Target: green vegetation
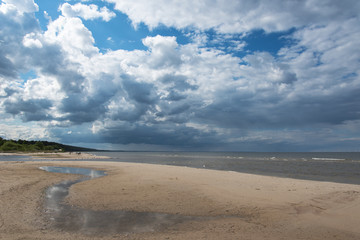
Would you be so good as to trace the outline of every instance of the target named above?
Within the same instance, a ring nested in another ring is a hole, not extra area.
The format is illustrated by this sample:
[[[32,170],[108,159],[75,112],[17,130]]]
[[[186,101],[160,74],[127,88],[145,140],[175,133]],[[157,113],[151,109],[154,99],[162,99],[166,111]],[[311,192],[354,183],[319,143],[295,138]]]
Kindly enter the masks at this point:
[[[20,140],[7,140],[0,137],[0,152],[53,152],[76,151],[97,151],[94,149],[84,148],[67,145],[62,144],[54,142],[42,141],[29,141],[18,139]]]

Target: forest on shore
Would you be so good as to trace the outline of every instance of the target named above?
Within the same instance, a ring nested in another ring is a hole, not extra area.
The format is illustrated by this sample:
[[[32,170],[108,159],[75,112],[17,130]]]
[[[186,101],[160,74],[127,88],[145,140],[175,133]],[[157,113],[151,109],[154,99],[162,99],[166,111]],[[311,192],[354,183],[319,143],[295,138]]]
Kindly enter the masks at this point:
[[[98,151],[95,149],[93,149],[73,146],[69,145],[65,145],[60,143],[44,141],[37,141],[33,140],[29,141],[20,139],[18,140],[8,140],[1,137],[0,138],[0,152],[56,152],[61,152],[84,151]]]

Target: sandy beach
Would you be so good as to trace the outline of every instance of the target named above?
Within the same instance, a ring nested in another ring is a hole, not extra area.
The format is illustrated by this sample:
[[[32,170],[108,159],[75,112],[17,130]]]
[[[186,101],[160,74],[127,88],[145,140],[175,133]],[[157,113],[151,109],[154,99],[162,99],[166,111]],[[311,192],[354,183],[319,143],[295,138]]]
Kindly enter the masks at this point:
[[[43,161],[39,162],[0,162],[0,239],[169,239],[360,239],[360,185],[355,185],[271,177],[232,172],[146,164],[110,162],[98,162]],[[106,171],[108,175],[103,177],[82,182],[72,186],[66,199],[66,205],[98,211],[119,210],[138,212],[163,213],[192,217],[164,229],[139,232],[96,234],[91,235],[54,228],[44,212],[44,194],[48,187],[63,180],[80,178],[78,175],[45,172],[39,169],[40,166],[68,166],[90,168]]]

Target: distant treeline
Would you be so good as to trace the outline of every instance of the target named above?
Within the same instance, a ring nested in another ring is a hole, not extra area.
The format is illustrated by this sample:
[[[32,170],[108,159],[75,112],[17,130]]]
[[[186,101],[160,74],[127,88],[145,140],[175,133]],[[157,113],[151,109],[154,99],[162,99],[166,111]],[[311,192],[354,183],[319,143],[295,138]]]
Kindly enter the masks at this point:
[[[54,142],[42,141],[34,141],[20,140],[22,139],[16,140],[7,140],[0,137],[0,152],[32,152],[47,151],[51,152],[56,151],[62,152],[77,151],[97,151],[94,149],[92,149],[66,145]]]

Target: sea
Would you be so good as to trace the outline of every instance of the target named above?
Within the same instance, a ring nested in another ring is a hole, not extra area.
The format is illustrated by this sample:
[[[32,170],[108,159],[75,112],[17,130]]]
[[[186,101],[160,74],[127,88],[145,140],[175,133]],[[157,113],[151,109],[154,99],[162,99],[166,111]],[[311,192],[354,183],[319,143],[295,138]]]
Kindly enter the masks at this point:
[[[126,162],[182,166],[194,168],[198,168],[247,173],[288,178],[344,183],[355,184],[360,184],[360,152],[90,152],[93,154],[111,157],[108,159],[94,159],[94,161],[103,161]],[[37,160],[30,157],[20,156],[0,156],[0,161],[32,161]],[[78,162],[84,160],[74,160]]]

